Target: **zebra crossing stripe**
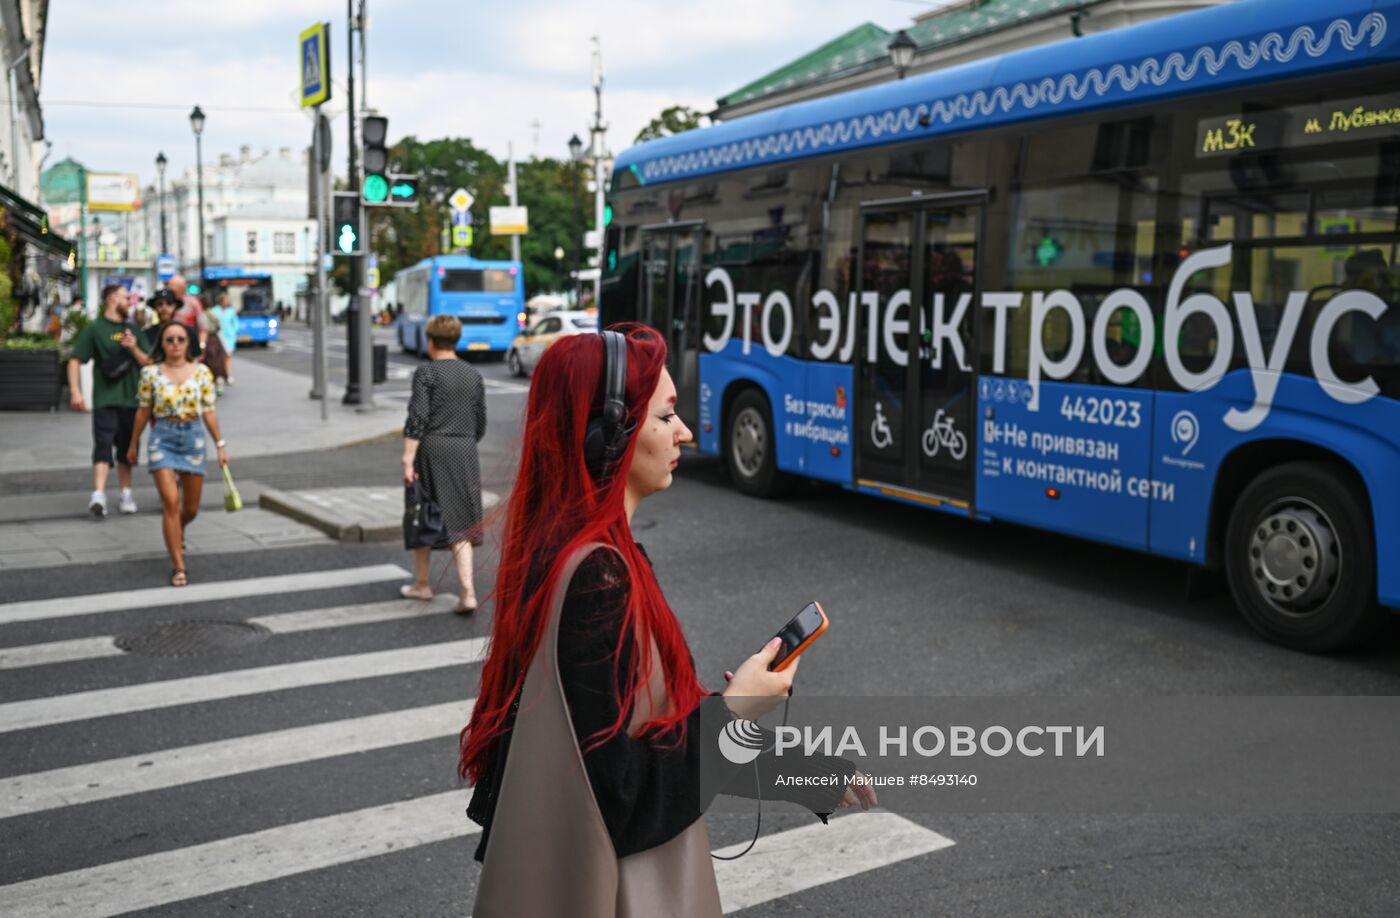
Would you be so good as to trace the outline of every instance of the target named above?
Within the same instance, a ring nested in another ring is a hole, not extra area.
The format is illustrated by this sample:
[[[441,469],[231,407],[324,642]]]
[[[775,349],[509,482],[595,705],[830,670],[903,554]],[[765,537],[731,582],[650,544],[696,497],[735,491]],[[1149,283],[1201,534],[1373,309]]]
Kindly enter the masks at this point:
[[[455,607],[457,598],[450,594],[438,594],[431,603],[399,599],[385,602],[331,607],[272,614],[245,620],[266,628],[276,635],[418,617],[427,614],[446,612]],[[114,642],[114,636],[108,635],[36,644],[0,648],[0,671],[57,663],[88,660],[126,655]]]
[[[298,688],[463,665],[479,662],[488,639],[473,638],[456,641],[244,669],[179,679],[87,691],[0,704],[0,733],[110,716]]]
[[[473,836],[481,830],[464,815],[467,792],[455,791],[343,813],[141,857],[24,881],[0,888],[0,898],[13,918],[105,918],[214,894],[446,840]],[[863,813],[763,836],[753,850],[741,860],[715,864],[724,912],[729,913],[952,846],[953,841],[890,813]],[[741,844],[718,853],[736,853]]]
[[[194,603],[203,601],[245,598],[255,596],[352,586],[405,578],[411,576],[408,571],[396,564],[381,564],[372,566],[191,584],[184,587],[167,586],[0,604],[0,625],[82,615]]]
[[[103,918],[170,904],[463,836],[475,835],[481,830],[464,815],[469,792],[458,790],[286,825],[216,841],[49,876],[0,887],[0,900],[10,918]]]
[[[894,814],[882,812],[859,812],[831,819],[829,826],[816,823],[762,837],[749,853],[736,861],[717,861],[715,866],[724,912],[733,912],[946,848],[955,844],[951,839]],[[746,841],[715,853],[732,856],[747,847]]]
[[[0,819],[175,787],[180,785],[457,735],[470,718],[474,700],[428,706],[227,739],[0,779]]]

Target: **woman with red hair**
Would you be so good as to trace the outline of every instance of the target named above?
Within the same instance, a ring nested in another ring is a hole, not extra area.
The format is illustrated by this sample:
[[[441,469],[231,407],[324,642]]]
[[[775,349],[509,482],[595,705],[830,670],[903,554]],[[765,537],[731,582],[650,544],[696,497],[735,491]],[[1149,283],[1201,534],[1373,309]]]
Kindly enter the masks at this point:
[[[507,507],[490,647],[470,723],[461,735],[460,775],[476,784],[468,814],[484,827],[476,856],[483,864],[473,915],[520,918],[722,914],[702,814],[714,792],[701,789],[702,763],[708,787],[753,797],[758,774],[718,756],[719,729],[736,717],[755,718],[788,697],[798,664],[770,673],[779,645],[776,639],[738,666],[723,694],[708,695],[697,677],[687,642],[641,546],[631,537],[630,520],[640,500],[668,487],[690,432],[675,411],[676,389],[665,367],[665,341],[643,326],[620,326],[616,331],[563,338],[546,351],[532,378],[519,472]],[[763,795],[802,803],[822,818],[838,807],[876,803],[868,787],[853,790],[837,786]],[[815,766],[854,771],[839,758]]]

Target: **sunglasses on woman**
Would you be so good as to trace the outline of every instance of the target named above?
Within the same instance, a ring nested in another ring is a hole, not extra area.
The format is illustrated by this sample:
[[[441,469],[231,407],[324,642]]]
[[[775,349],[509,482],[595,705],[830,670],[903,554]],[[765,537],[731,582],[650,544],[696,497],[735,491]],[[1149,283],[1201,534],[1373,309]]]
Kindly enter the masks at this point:
[[[166,345],[180,344],[183,345],[187,343],[188,339],[182,336],[176,336],[172,337],[166,337],[162,339],[162,343]]]

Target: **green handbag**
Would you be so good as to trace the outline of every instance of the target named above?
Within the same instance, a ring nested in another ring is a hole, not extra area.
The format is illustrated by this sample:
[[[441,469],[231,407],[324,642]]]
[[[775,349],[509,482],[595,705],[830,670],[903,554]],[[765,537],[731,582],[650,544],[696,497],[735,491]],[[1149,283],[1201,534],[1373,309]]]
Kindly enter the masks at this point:
[[[221,465],[224,482],[224,496],[225,508],[227,512],[235,512],[242,509],[243,503],[232,477],[228,464]]]

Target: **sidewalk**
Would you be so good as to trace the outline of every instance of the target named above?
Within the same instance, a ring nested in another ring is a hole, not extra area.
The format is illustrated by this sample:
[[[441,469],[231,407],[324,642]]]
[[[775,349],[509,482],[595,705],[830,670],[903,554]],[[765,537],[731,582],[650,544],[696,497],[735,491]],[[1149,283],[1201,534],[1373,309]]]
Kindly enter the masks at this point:
[[[86,512],[89,491],[55,492],[0,497],[0,571],[29,568],[167,557],[161,530],[160,502],[153,487],[146,485],[132,489],[140,511],[133,515],[120,515],[116,507],[117,488],[109,489],[109,516],[98,521]],[[216,479],[204,490],[200,514],[188,531],[187,548],[192,555],[207,555],[330,542],[329,538],[317,529],[256,506],[263,487],[253,480],[238,483],[246,508],[233,514],[224,510],[222,489]]]
[[[227,387],[217,406],[221,429],[229,444],[230,459],[236,475],[238,458],[292,452],[316,452],[401,432],[406,408],[402,399],[379,398],[373,411],[362,413],[341,404],[334,395],[327,403],[327,420],[320,419],[320,403],[309,398],[310,379],[246,359],[238,362],[237,386]],[[0,412],[0,474],[36,469],[57,470],[91,467],[91,415],[74,413],[65,405],[57,412]]]

